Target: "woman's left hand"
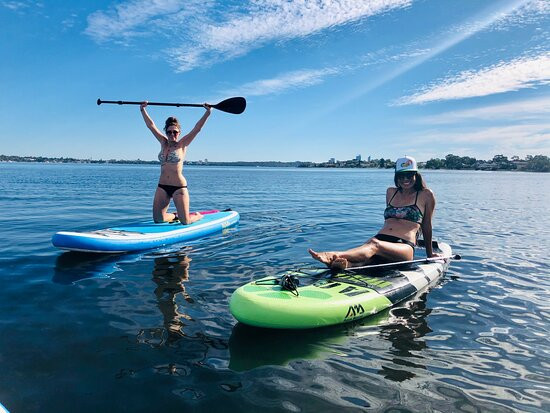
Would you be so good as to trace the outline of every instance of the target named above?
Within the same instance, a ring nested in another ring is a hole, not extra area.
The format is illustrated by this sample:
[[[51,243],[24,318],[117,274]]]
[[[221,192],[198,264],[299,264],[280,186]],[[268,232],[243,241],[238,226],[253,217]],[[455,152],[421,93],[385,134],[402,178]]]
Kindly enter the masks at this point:
[[[436,258],[443,257],[443,255],[439,253],[432,253],[427,257],[430,258]]]
[[[211,111],[211,107],[212,107],[210,104],[206,103],[204,103],[203,106],[209,113]]]

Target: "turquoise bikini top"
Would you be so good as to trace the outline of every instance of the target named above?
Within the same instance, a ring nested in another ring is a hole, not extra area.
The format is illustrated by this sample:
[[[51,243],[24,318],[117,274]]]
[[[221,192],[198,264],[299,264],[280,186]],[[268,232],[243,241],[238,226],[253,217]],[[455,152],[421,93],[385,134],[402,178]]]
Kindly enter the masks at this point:
[[[418,195],[419,191],[416,192],[416,196],[414,205],[411,205],[399,207],[392,206],[391,202],[399,190],[398,188],[394,193],[387,206],[384,212],[384,219],[386,220],[390,218],[401,219],[407,220],[418,224],[422,224],[423,219],[423,215],[420,209],[417,205]]]

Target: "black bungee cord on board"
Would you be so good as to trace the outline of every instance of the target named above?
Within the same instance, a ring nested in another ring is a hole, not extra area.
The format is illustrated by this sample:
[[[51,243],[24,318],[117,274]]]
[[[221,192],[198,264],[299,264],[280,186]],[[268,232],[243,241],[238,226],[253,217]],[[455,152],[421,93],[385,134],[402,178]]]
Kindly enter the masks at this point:
[[[297,296],[299,296],[298,288],[299,284],[299,279],[296,275],[287,273],[282,276],[280,280],[281,289],[289,291],[293,294]]]
[[[258,285],[280,285],[282,290],[289,291],[296,296],[299,296],[298,287],[300,283],[299,279],[296,275],[285,273],[280,279],[274,278],[270,278],[256,281],[255,284]]]

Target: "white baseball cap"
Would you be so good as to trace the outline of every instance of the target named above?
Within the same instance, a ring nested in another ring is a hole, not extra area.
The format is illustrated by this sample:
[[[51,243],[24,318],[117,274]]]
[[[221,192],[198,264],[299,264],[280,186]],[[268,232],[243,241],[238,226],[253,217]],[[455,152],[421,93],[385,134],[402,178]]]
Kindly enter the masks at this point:
[[[404,172],[416,172],[418,171],[417,167],[417,163],[415,159],[414,158],[409,156],[404,156],[406,157],[399,158],[396,160],[395,167],[395,173]]]

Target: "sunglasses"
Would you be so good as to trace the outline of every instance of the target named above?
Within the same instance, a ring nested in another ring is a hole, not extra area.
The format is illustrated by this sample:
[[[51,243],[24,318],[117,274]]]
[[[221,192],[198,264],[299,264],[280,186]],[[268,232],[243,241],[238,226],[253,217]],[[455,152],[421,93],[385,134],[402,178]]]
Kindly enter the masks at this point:
[[[173,135],[171,134],[175,135],[179,134],[179,131],[175,130],[168,130],[167,133],[169,135]]]
[[[412,179],[415,175],[416,177],[416,172],[405,172],[401,173],[398,173],[397,178],[398,179]]]

